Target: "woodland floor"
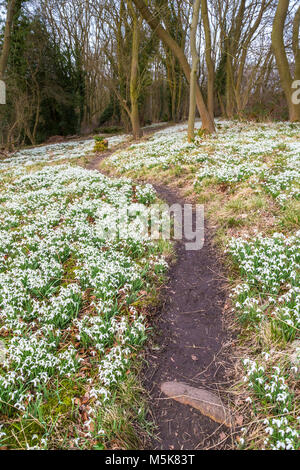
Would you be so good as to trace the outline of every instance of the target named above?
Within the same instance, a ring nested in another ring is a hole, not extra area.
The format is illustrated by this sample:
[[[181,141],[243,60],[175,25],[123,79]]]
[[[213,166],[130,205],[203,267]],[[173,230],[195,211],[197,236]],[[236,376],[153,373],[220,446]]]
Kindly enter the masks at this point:
[[[145,356],[145,365],[143,373],[143,384],[149,395],[150,419],[156,426],[155,436],[149,444],[149,448],[165,450],[227,449],[232,447],[231,433],[226,427],[216,423],[196,410],[164,396],[160,389],[161,382],[170,381],[184,382],[189,385],[209,390],[220,396],[229,382],[226,352],[230,344],[223,319],[223,312],[226,296],[221,267],[217,251],[213,244],[213,231],[206,224],[204,245],[201,250],[189,251],[185,249],[185,240],[176,243],[176,261],[169,271],[168,282],[163,290],[161,303],[153,319],[154,336],[148,343]],[[187,202],[173,189],[166,185],[153,185],[160,198],[169,205],[177,203],[182,205]],[[87,164],[87,169],[98,169],[100,162],[113,153],[109,150],[92,160]]]
[[[166,450],[227,449],[299,449],[300,309],[299,283],[300,243],[299,126],[288,123],[254,123],[217,120],[217,135],[203,137],[200,130],[193,143],[187,143],[185,123],[144,128],[144,138],[133,142],[128,135],[107,136],[109,150],[96,154],[94,138],[25,149],[0,162],[1,229],[0,234],[0,286],[5,295],[0,301],[0,449],[162,449]],[[147,207],[156,200],[172,204],[198,203],[205,205],[205,232],[203,249],[187,252],[184,240],[172,244],[168,241],[149,242],[137,231],[120,242],[117,236],[108,243],[97,229],[109,227],[116,208],[138,203]],[[214,392],[232,412],[233,429],[222,427],[189,406],[181,404],[161,392],[162,383],[173,381]],[[26,299],[19,309],[15,299]],[[45,367],[44,357],[50,358]]]

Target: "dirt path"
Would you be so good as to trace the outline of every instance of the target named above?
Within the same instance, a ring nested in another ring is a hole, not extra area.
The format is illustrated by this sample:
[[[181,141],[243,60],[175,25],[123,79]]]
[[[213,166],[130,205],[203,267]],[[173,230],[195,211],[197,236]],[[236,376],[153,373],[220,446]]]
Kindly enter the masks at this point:
[[[223,312],[225,297],[222,279],[222,272],[217,253],[212,243],[212,233],[206,226],[204,247],[198,251],[186,251],[184,241],[177,243],[177,261],[169,273],[169,281],[163,292],[163,303],[154,321],[155,335],[153,343],[146,352],[147,367],[145,369],[144,385],[151,398],[151,415],[158,429],[157,436],[151,444],[151,448],[158,449],[192,450],[199,449],[223,449],[231,446],[230,432],[227,428],[216,423],[190,407],[168,398],[161,393],[160,386],[163,381],[179,381],[192,386],[205,388],[217,394],[226,387],[228,380],[225,367],[226,359],[227,336],[223,323]],[[168,187],[154,185],[160,197],[170,205],[176,203],[184,204],[184,200]],[[90,169],[97,169],[101,161],[113,152],[109,151],[93,159],[86,167]]]
[[[222,316],[225,300],[225,295],[222,280],[222,271],[217,259],[217,254],[212,242],[212,233],[205,227],[205,246],[199,251],[186,251],[184,241],[177,243],[177,262],[170,270],[168,283],[164,290],[164,303],[156,321],[157,335],[154,344],[160,347],[158,351],[148,350],[147,356],[148,366],[145,375],[145,382],[153,401],[152,414],[159,428],[158,438],[153,444],[156,449],[180,449],[189,450],[209,448],[226,448],[231,444],[226,436],[231,437],[227,428],[218,424],[191,408],[166,397],[160,392],[160,384],[165,381],[179,381],[192,386],[205,388],[218,394],[228,380],[224,369],[226,341],[226,333],[224,329]],[[160,197],[170,205],[177,203],[184,204],[183,200],[173,191],[166,187],[154,185]]]

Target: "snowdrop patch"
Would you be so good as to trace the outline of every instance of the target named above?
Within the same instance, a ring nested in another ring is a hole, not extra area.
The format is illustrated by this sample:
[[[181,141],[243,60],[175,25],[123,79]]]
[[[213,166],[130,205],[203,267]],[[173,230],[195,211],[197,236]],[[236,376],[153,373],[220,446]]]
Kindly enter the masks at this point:
[[[298,450],[300,445],[300,436],[297,417],[294,412],[294,394],[288,384],[289,371],[280,365],[274,366],[267,364],[271,355],[265,354],[265,360],[255,361],[248,358],[243,360],[246,375],[243,377],[249,389],[257,401],[262,410],[270,408],[273,417],[267,418],[263,421],[263,432],[265,433],[264,444],[264,449],[275,450]],[[251,406],[252,401],[249,396],[248,402]],[[246,433],[246,428],[243,432]]]
[[[272,321],[275,335],[281,334],[287,340],[293,339],[300,327],[300,290],[299,286],[300,276],[300,232],[298,232],[289,238],[277,232],[271,237],[264,237],[260,234],[253,240],[238,238],[233,238],[230,242],[228,250],[236,261],[245,280],[245,283],[238,285],[234,290],[232,295],[234,300],[236,310],[244,321],[258,323],[264,320]]]
[[[148,141],[133,145],[126,150],[115,153],[108,160],[108,164],[118,168],[118,172],[156,168],[168,169],[178,165],[191,165],[196,171],[195,185],[200,185],[203,179],[213,179],[218,183],[234,184],[251,179],[251,184],[258,184],[282,204],[288,199],[300,197],[299,175],[300,171],[300,126],[287,123],[271,123],[265,124],[232,122],[217,120],[217,133],[203,139],[197,135],[193,143],[187,143],[187,127],[184,123],[156,132]],[[201,123],[197,122],[196,127],[200,127]]]
[[[129,366],[132,353],[142,344],[146,337],[145,319],[132,305],[141,289],[146,289],[151,279],[166,269],[167,265],[155,243],[147,237],[137,237],[130,233],[120,239],[117,232],[109,238],[101,236],[100,227],[110,229],[110,215],[114,210],[138,204],[145,208],[157,197],[151,185],[136,186],[128,179],[112,180],[95,171],[89,171],[69,164],[43,167],[35,171],[28,169],[30,162],[39,160],[45,162],[48,157],[37,150],[25,152],[0,165],[0,335],[6,354],[1,360],[0,377],[0,412],[9,415],[17,409],[24,417],[33,410],[36,403],[43,403],[44,398],[56,381],[63,378],[71,378],[81,371],[83,359],[80,350],[91,356],[98,365],[95,383],[91,388],[94,402],[89,415],[92,421],[96,415],[98,407],[109,401],[112,391],[123,379]],[[0,441],[5,445],[7,436],[5,426],[0,426]],[[33,448],[47,448],[47,439],[33,444]],[[82,150],[79,145],[71,159]],[[62,145],[55,158],[60,159],[58,153],[66,148]],[[91,432],[87,428],[86,438]]]
[[[87,154],[92,153],[95,143],[94,139],[88,139],[86,140],[65,142],[61,143],[45,145],[33,148],[21,150],[9,158],[5,159],[4,161],[0,161],[0,170],[7,169],[12,167],[29,166],[40,163],[58,162],[62,160],[75,160],[81,158]],[[107,138],[109,147],[113,147],[127,140],[130,135],[118,135]]]

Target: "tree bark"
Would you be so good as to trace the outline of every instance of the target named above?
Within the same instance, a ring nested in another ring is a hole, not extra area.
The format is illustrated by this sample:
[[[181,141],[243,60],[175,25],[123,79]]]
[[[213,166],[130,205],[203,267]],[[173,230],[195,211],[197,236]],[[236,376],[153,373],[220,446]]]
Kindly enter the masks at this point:
[[[140,138],[142,134],[140,124],[138,104],[138,65],[139,43],[139,27],[138,20],[136,16],[135,12],[133,12],[133,26],[132,49],[131,74],[130,81],[130,89],[131,109],[130,116],[132,127],[133,137],[136,139]]]
[[[165,29],[161,26],[159,22],[151,13],[145,4],[143,0],[133,0],[134,3],[139,10],[144,19],[145,19],[151,28],[164,43],[171,49],[173,53],[177,58],[181,66],[187,80],[189,84],[190,82],[191,70],[183,50],[181,48]],[[196,101],[199,112],[202,122],[202,128],[212,133],[215,132],[215,127],[214,123],[209,114],[205,103],[198,83],[196,83]]]
[[[289,0],[279,0],[273,24],[272,35],[272,44],[282,87],[284,91],[288,105],[290,121],[294,122],[296,121],[300,121],[300,104],[293,103],[292,98],[293,90],[292,85],[293,81],[285,48],[284,41],[284,28],[289,6]],[[299,36],[299,20],[298,23],[298,31],[295,26],[295,21],[297,24],[298,13],[297,11],[294,24],[293,39],[294,52],[296,61],[299,60],[299,46],[298,42]],[[298,68],[296,63],[296,73]]]
[[[249,30],[249,32],[246,38],[243,43],[243,50],[240,58],[239,63],[237,70],[237,77],[234,92],[236,100],[237,111],[240,118],[243,112],[247,102],[242,95],[241,88],[242,90],[242,83],[244,76],[244,71],[248,52],[249,46],[254,35],[260,25],[263,15],[266,9],[266,0],[262,0],[261,7],[258,15],[253,25]]]
[[[214,84],[215,70],[213,61],[212,56],[211,31],[209,19],[208,12],[207,0],[201,0],[201,10],[204,29],[205,37],[205,55],[208,75],[207,82],[207,101],[208,111],[212,119],[214,119]]]
[[[234,110],[234,104],[233,83],[233,76],[232,78],[233,73],[232,58],[231,51],[230,53],[231,48],[229,44],[230,42],[228,38],[226,40],[226,94],[225,99],[226,97],[226,115],[228,119],[232,119],[233,118]]]
[[[297,12],[296,12],[293,24],[293,34],[292,39],[293,51],[295,59],[295,80],[300,80],[300,55],[299,38],[300,18],[300,7],[299,5]]]
[[[193,7],[193,14],[190,35],[190,43],[192,59],[192,64],[190,80],[190,95],[189,108],[188,131],[188,141],[190,142],[194,140],[195,133],[194,129],[195,125],[196,101],[197,68],[198,70],[199,58],[196,46],[196,36],[199,19],[200,4],[200,0],[195,0]]]
[[[9,0],[7,8],[7,13],[5,29],[4,35],[3,46],[0,58],[0,79],[3,79],[6,71],[8,61],[10,46],[11,36],[11,32],[14,14],[15,10],[15,6],[16,0]]]

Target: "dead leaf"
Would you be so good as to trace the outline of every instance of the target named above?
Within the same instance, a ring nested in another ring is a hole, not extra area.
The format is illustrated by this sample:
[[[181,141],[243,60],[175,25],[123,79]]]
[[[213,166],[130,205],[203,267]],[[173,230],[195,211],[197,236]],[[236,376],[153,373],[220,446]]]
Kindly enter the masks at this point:
[[[239,415],[235,417],[236,423],[238,426],[242,426],[243,422],[243,416],[241,415]]]

